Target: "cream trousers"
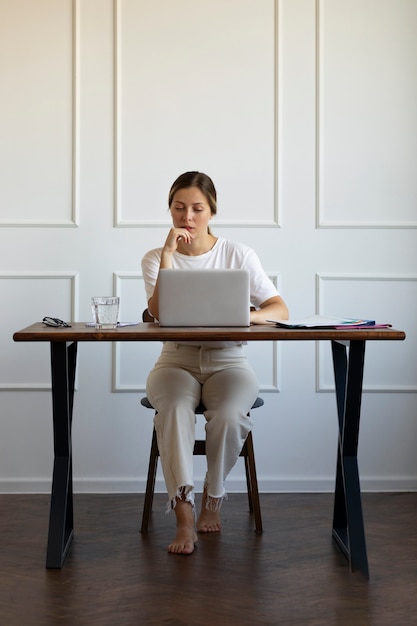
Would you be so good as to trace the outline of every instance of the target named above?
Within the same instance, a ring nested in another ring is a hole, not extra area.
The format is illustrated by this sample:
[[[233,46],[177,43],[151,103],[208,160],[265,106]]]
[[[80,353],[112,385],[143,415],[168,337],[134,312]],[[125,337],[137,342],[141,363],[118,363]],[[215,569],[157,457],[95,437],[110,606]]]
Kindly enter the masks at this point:
[[[147,396],[157,412],[154,420],[162,467],[169,498],[169,507],[175,507],[177,497],[184,496],[194,506],[193,452],[195,437],[195,409],[201,400],[206,407],[205,416],[207,470],[205,485],[209,498],[207,507],[211,508],[215,497],[216,509],[220,506],[225,494],[224,482],[237,460],[252,423],[247,414],[258,394],[258,383],[254,372],[248,363],[242,346],[215,348],[166,342],[157,363],[148,376],[146,390]]]

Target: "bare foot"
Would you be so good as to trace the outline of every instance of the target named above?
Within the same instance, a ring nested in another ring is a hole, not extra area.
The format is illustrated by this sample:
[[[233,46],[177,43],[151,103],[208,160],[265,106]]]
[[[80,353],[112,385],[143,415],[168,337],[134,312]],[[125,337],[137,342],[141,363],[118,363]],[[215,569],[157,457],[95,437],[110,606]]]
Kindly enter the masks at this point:
[[[176,515],[177,525],[177,531],[175,539],[168,545],[168,552],[175,554],[179,554],[190,555],[194,550],[195,544],[198,539],[195,531],[194,514],[191,503],[182,500],[177,500],[176,505],[174,510]]]
[[[218,510],[213,511],[206,508],[207,497],[207,493],[204,488],[202,500],[201,511],[197,521],[197,531],[201,533],[205,533],[220,532],[221,528],[220,511]]]

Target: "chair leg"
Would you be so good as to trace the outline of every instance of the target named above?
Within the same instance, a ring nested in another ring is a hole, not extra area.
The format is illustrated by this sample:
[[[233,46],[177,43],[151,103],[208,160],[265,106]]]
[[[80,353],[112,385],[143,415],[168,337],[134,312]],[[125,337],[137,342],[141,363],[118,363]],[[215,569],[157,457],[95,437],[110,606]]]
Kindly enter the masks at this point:
[[[148,530],[149,521],[152,509],[153,500],[159,453],[155,427],[153,431],[151,448],[148,472],[147,482],[145,495],[141,529],[141,533],[146,533]]]
[[[249,431],[245,444],[245,467],[247,482],[249,505],[250,511],[254,513],[255,519],[255,531],[262,534],[263,530],[262,518],[260,504],[258,487],[256,469],[252,433]]]
[[[247,446],[245,441],[240,454],[244,459],[244,463],[246,479],[247,489],[248,505],[250,513],[254,513],[253,512],[252,489],[248,455]]]

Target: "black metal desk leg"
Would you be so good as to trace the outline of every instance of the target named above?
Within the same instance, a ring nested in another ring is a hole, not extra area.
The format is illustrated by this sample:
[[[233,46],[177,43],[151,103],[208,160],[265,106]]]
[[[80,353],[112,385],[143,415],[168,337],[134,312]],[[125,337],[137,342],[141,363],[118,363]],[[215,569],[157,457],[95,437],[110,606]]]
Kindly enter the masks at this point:
[[[351,341],[348,356],[346,345],[332,341],[332,347],[339,429],[339,435],[333,523],[333,537],[349,562],[351,571],[359,570],[369,579],[369,573],[365,537],[357,456],[363,376],[365,345],[365,341]]]
[[[50,512],[48,541],[46,565],[47,568],[62,568],[73,538],[73,500],[72,477],[72,450],[71,433],[77,349],[77,343],[51,342],[51,363],[54,443],[54,460]]]

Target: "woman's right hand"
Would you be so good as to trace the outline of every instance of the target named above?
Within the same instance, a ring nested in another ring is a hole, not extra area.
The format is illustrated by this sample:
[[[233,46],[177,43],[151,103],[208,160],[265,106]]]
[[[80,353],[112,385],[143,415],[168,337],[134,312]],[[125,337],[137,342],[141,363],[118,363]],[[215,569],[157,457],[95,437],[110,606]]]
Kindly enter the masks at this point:
[[[166,240],[164,246],[164,251],[173,254],[178,248],[179,242],[182,241],[186,244],[190,244],[192,242],[193,236],[187,229],[183,228],[178,228],[172,227],[169,232]]]
[[[168,269],[172,268],[172,255],[178,248],[178,246],[181,241],[186,244],[190,244],[194,237],[186,228],[178,228],[172,227],[169,232],[162,250],[160,265],[160,269]],[[154,318],[159,319],[159,288],[158,279],[157,279],[152,297],[148,300],[148,310]]]

